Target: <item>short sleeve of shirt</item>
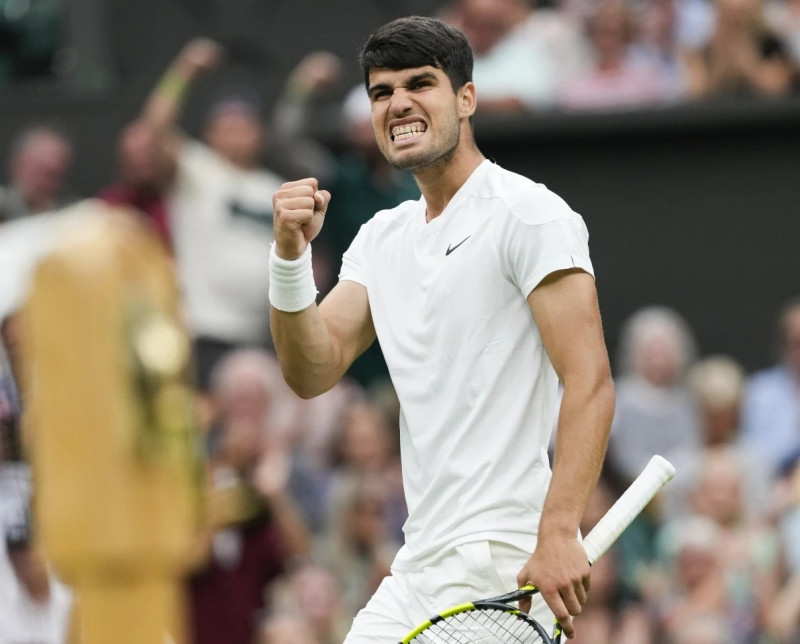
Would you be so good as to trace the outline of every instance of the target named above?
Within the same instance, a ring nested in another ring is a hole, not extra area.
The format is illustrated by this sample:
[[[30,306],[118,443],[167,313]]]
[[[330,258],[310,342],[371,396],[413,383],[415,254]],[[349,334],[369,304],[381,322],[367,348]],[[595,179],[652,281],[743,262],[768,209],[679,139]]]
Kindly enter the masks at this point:
[[[572,216],[557,218],[547,222],[534,224],[524,222],[512,216],[508,217],[499,238],[501,258],[504,270],[509,278],[515,283],[526,298],[539,284],[544,278],[556,271],[578,268],[594,276],[594,270],[590,259],[588,245],[588,231],[582,218],[572,212]]]
[[[348,249],[344,254],[342,260],[342,265],[339,277],[339,281],[352,281],[360,284],[366,287],[366,273],[364,269],[364,259],[365,243],[367,235],[367,224],[361,226],[361,228]]]

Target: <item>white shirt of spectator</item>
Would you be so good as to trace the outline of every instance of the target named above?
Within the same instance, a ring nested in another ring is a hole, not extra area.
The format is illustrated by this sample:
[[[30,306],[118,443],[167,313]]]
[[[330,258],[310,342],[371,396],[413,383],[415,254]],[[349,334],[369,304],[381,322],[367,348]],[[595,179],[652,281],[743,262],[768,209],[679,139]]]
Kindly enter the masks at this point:
[[[272,224],[272,196],[284,180],[265,170],[244,170],[237,168],[205,145],[191,140],[184,145],[179,158],[179,173],[170,198],[169,208],[179,275],[183,291],[183,300],[190,332],[196,337],[203,336],[226,341],[262,343],[268,338],[269,303],[268,298],[268,268],[269,246],[274,239]]]
[[[72,599],[72,591],[52,575],[50,575],[50,597],[48,601],[40,603],[32,599],[18,580],[8,557],[6,538],[15,528],[27,522],[26,513],[30,511],[30,503],[32,490],[30,473],[26,464],[6,462],[0,464],[0,644],[13,644],[33,642],[40,644],[65,644],[67,636]]]
[[[378,213],[364,225],[344,256],[340,280],[356,281],[367,288],[373,322],[401,404],[401,443],[404,485],[410,515],[404,527],[406,542],[394,565],[408,570],[460,543],[491,538],[532,549],[550,474],[547,447],[556,414],[557,377],[545,351],[526,299],[543,278],[554,271],[578,267],[593,275],[585,223],[560,198],[542,186],[484,160],[437,218],[426,224],[424,197]]]

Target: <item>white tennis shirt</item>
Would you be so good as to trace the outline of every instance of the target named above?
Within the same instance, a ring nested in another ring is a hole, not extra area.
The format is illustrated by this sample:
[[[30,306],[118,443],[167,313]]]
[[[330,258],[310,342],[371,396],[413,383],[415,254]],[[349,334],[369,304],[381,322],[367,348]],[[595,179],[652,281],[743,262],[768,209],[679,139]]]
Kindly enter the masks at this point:
[[[367,288],[373,323],[401,404],[401,458],[409,516],[404,528],[406,542],[394,565],[411,570],[457,544],[489,538],[532,549],[550,475],[547,447],[557,414],[557,378],[543,346],[526,298],[545,276],[555,271],[577,267],[593,274],[588,248],[588,234],[582,218],[546,187],[484,160],[437,218],[427,223],[424,197],[378,213],[363,226],[344,256],[340,279],[358,282]]]

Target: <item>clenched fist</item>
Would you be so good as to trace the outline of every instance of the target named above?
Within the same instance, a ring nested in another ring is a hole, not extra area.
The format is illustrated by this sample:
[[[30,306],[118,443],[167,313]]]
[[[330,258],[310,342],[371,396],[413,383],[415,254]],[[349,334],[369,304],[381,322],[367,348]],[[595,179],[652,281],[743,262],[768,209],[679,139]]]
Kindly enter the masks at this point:
[[[276,241],[276,252],[279,257],[286,260],[296,260],[304,251],[306,247],[318,234],[323,224],[324,216],[331,198],[330,192],[323,190],[319,190],[317,178],[308,178],[283,184],[273,197],[274,221],[274,229]]]

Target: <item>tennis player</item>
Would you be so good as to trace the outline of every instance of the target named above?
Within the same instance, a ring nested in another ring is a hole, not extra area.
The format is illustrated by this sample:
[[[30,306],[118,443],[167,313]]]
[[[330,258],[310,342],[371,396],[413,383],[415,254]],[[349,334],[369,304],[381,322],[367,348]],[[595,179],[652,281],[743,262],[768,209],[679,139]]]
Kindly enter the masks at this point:
[[[287,383],[302,397],[313,397],[333,387],[353,361],[378,337],[401,403],[401,451],[409,516],[404,528],[406,541],[393,564],[392,571],[354,621],[346,644],[394,643],[436,611],[450,605],[508,591],[529,582],[539,587],[546,604],[533,615],[545,624],[555,615],[569,638],[575,636],[571,616],[580,613],[589,589],[589,566],[577,530],[604,458],[614,399],[584,221],[564,201],[544,187],[486,160],[474,143],[471,120],[477,105],[470,46],[461,32],[434,18],[410,17],[392,21],[370,35],[360,54],[377,143],[391,165],[412,171],[423,197],[378,213],[362,227],[344,256],[339,282],[318,307],[312,272],[310,243],[320,231],[331,195],[312,178],[286,183],[274,196],[275,243],[270,254],[271,329]],[[551,430],[558,423],[552,475],[547,453]],[[560,407],[557,402],[558,381],[564,386]]]

